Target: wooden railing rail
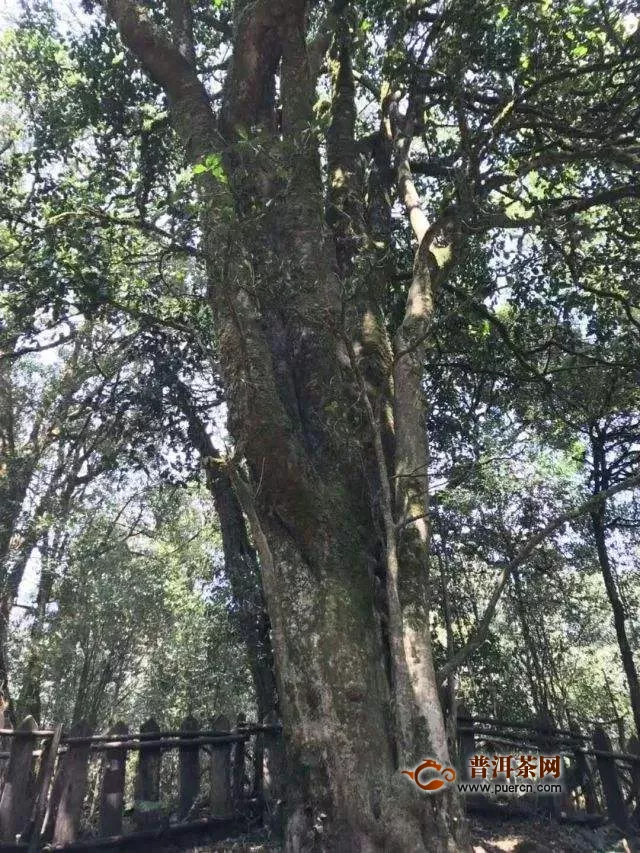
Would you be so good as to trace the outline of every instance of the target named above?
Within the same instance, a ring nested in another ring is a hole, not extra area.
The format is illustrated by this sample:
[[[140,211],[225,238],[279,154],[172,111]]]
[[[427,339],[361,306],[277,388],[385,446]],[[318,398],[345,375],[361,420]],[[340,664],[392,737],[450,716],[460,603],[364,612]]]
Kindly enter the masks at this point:
[[[121,741],[178,738],[184,735],[184,730],[170,730],[150,733],[139,732],[123,734],[117,739]],[[0,737],[19,737],[40,738],[44,739],[53,737],[55,733],[53,729],[37,730],[26,732],[20,729],[0,728]],[[234,730],[248,735],[266,732],[273,732],[277,733],[281,731],[281,724],[266,725],[262,724],[248,723],[237,726]],[[61,743],[97,743],[115,740],[114,736],[107,734],[80,737],[62,734]],[[200,729],[197,734],[203,737],[226,737],[229,733],[218,729]]]

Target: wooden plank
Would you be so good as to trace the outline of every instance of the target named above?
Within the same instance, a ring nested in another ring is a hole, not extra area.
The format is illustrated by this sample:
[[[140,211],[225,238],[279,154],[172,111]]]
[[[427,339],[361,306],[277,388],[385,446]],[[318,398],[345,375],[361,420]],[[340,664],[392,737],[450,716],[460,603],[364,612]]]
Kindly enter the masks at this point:
[[[158,814],[154,804],[159,804],[160,798],[160,779],[162,751],[158,746],[140,751],[137,766],[134,792],[134,819],[139,830],[150,829],[153,822],[157,822]],[[156,738],[160,729],[156,721],[151,717],[141,727],[140,735],[150,735],[155,734]]]
[[[460,780],[466,780],[470,778],[471,771],[469,762],[476,753],[477,747],[475,732],[473,726],[469,726],[461,725],[459,721],[468,719],[471,716],[467,706],[462,702],[458,704],[458,710],[456,720],[456,731],[457,767]],[[464,800],[465,808],[470,808],[475,805],[476,800],[480,800],[484,799],[483,795],[468,792],[464,794]]]
[[[78,839],[84,801],[87,789],[90,753],[90,742],[69,745],[66,752],[61,756],[53,786],[49,820],[45,830],[45,837],[52,835],[55,844],[70,844]],[[71,728],[72,735],[79,737],[89,737],[92,731],[86,721],[80,721]]]
[[[179,819],[183,820],[188,814],[199,793],[200,781],[199,746],[188,746],[184,744],[180,746],[179,755],[179,772],[180,782],[179,805]],[[183,739],[188,738],[191,732],[195,736],[198,730],[198,721],[190,715],[183,720],[180,731]]]
[[[603,728],[598,726],[593,731],[593,742],[594,748],[597,753],[597,765],[601,780],[608,815],[609,819],[625,832],[629,831],[629,822],[627,810],[618,775],[615,760],[611,755],[607,755],[611,750],[611,741]]]
[[[224,817],[230,815],[233,810],[233,804],[231,786],[231,745],[212,745],[210,757],[210,794],[209,798],[210,812],[213,817]],[[223,728],[230,732],[230,722],[228,717],[222,715],[215,718],[212,724],[215,728]]]
[[[40,738],[44,739],[53,737],[54,731],[52,730],[40,730],[36,728],[36,729],[28,733],[30,737]],[[7,728],[0,729],[0,736],[5,736],[13,738],[20,736],[24,736],[25,732],[21,732],[20,728],[17,729]]]
[[[103,765],[103,773],[100,804],[100,835],[105,836],[119,835],[122,830],[124,793],[127,751],[124,746],[118,750],[111,751],[106,755]],[[126,723],[118,722],[109,730],[109,734],[116,735],[129,732]]]
[[[482,726],[489,725],[497,728],[501,730],[516,729],[523,729],[529,731],[538,731],[544,734],[559,737],[567,736],[572,737],[571,730],[557,728],[549,729],[548,725],[544,724],[540,729],[535,722],[511,721],[502,720],[492,717],[479,717],[463,716],[459,711],[458,718],[461,722]],[[585,741],[589,740],[589,736],[584,736]]]
[[[141,751],[159,748],[163,750],[171,750],[183,745],[191,747],[207,745],[224,744],[229,744],[245,740],[246,735],[240,734],[219,735],[210,737],[198,737],[195,731],[192,736],[178,738],[139,742],[124,740],[91,744],[91,751],[107,752],[124,748],[131,751]]]
[[[13,738],[7,775],[0,800],[0,841],[14,843],[17,837],[26,829],[31,816],[35,795],[35,759],[33,752],[36,742],[33,732],[37,731],[37,724],[33,717],[28,716],[15,731],[20,734]]]
[[[469,758],[475,754],[475,734],[471,727],[462,727],[458,724],[456,729],[457,737],[458,765],[460,773],[462,779],[466,779],[469,773]],[[469,711],[467,707],[464,703],[460,703],[458,707],[458,721],[469,718]]]

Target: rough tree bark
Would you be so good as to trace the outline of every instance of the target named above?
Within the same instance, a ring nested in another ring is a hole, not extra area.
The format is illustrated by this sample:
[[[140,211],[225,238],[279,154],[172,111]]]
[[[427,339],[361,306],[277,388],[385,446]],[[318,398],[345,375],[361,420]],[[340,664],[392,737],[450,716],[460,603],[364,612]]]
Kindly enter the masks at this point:
[[[175,37],[151,23],[142,8],[126,0],[105,0],[103,6],[118,25],[123,40],[169,97],[174,122],[192,164],[204,163],[213,154],[223,157],[234,221],[226,231],[219,223],[220,185],[206,168],[200,171],[201,225],[235,455],[228,469],[258,550],[271,627],[280,702],[288,750],[286,851],[437,851],[466,849],[466,833],[453,794],[426,798],[398,771],[430,755],[448,763],[446,736],[431,659],[428,615],[426,438],[421,373],[433,302],[434,259],[429,228],[416,232],[418,251],[405,319],[394,343],[393,391],[394,454],[385,453],[380,412],[373,404],[344,321],[344,294],[333,235],[327,230],[318,145],[311,128],[315,72],[306,41],[306,4],[300,0],[259,0],[235,3],[233,48],[219,124],[193,66],[193,50],[185,50],[184,4],[172,3],[171,23]],[[376,574],[385,581],[389,628],[386,648],[379,628],[374,595]],[[279,79],[280,127],[275,112],[276,75]],[[405,173],[403,196],[411,183]]]

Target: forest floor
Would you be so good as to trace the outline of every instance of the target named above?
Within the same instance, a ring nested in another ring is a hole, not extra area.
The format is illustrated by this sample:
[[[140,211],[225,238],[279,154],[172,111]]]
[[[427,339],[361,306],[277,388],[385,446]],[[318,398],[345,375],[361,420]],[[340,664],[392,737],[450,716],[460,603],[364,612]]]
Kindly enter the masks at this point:
[[[608,824],[597,827],[582,826],[533,817],[490,817],[470,816],[470,823],[473,853],[628,853],[631,849],[616,828]],[[181,853],[279,853],[280,847],[257,836],[253,838],[185,848],[172,848]]]
[[[471,816],[470,821],[471,834],[474,853],[592,853],[628,853],[629,847],[617,829],[609,824],[593,827],[558,822],[554,820],[533,817],[523,818],[504,818]]]

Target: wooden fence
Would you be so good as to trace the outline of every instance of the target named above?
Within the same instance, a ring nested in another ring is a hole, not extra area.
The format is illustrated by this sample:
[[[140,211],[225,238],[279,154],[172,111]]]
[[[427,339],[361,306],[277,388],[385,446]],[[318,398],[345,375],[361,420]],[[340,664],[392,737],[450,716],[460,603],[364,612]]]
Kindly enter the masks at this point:
[[[133,734],[120,722],[101,734],[93,734],[83,722],[64,735],[60,726],[41,731],[31,716],[15,730],[1,729],[0,772],[0,849],[33,851],[116,847],[138,843],[146,849],[179,833],[204,832],[218,840],[267,822],[278,828],[285,772],[280,723],[272,717],[259,724],[248,724],[241,715],[233,726],[226,717],[217,717],[208,729],[200,728],[198,721],[188,716],[177,731],[162,731],[152,718]],[[517,722],[459,714],[457,724],[457,748],[460,779],[470,755],[531,753],[561,755],[564,767],[562,795],[539,795],[526,807],[587,822],[608,818],[628,836],[636,832],[640,819],[640,745],[634,736],[615,751],[608,735],[599,725],[589,735],[576,728],[554,729],[543,721]],[[478,806],[480,797],[467,797],[468,806]]]
[[[153,719],[148,720],[138,733],[130,733],[124,723],[118,723],[102,734],[94,734],[81,722],[65,735],[59,725],[49,730],[39,730],[34,719],[28,716],[16,730],[0,729],[3,744],[9,748],[0,754],[5,763],[0,801],[0,849],[51,850],[93,847],[116,847],[137,842],[145,846],[155,838],[167,838],[175,834],[206,830],[213,838],[222,838],[247,829],[253,822],[262,824],[266,809],[267,817],[275,819],[281,799],[278,787],[283,777],[280,726],[276,719],[267,719],[262,725],[248,724],[241,715],[233,727],[227,717],[219,716],[204,730],[194,717],[186,717],[178,731],[162,731]]]
[[[561,756],[563,767],[563,795],[540,795],[535,798],[537,807],[545,812],[586,823],[608,818],[626,835],[636,834],[640,825],[640,744],[636,736],[632,736],[617,750],[612,749],[612,741],[602,725],[596,725],[590,733],[582,732],[575,723],[568,729],[555,729],[543,719],[530,722],[510,722],[487,717],[471,717],[462,713],[458,715],[457,734],[458,767],[464,771],[468,766],[469,756],[480,754],[520,754],[524,752]]]

